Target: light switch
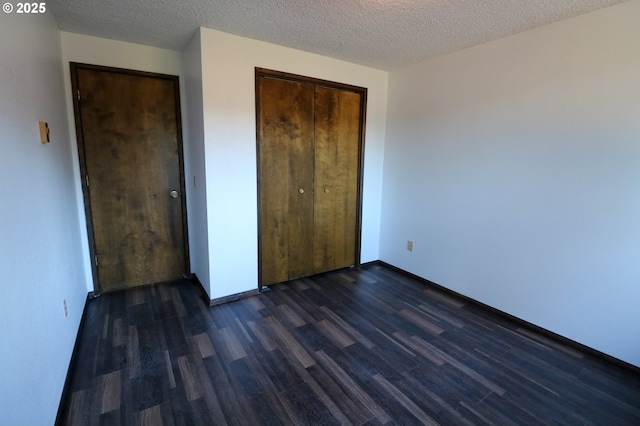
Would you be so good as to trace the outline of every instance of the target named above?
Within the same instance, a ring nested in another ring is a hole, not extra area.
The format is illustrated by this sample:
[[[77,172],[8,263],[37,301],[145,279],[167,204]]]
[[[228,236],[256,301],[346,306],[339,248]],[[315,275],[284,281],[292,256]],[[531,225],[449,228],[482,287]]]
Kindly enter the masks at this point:
[[[49,132],[48,123],[40,121],[39,124],[40,137],[40,141],[43,143],[49,143],[50,141],[49,136]]]

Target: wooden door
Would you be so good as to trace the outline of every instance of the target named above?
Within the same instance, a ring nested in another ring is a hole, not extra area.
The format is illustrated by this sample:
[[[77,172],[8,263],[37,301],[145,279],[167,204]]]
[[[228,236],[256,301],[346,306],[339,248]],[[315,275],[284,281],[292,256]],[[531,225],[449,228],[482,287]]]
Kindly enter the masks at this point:
[[[359,230],[360,216],[361,173],[365,94],[367,90],[318,80],[258,69],[256,75],[259,200],[259,250],[260,286],[279,282],[358,264],[360,240]]]
[[[316,87],[315,110],[315,167],[314,228],[314,273],[347,267],[356,263],[355,254],[357,230],[358,184],[358,173],[360,137],[361,94],[353,92],[323,87]]]
[[[260,109],[259,132],[261,141],[259,145],[260,219],[260,251],[263,255],[262,268],[262,281],[268,284],[313,274],[313,186],[314,181],[313,166],[313,140],[314,136],[313,113],[314,88],[310,85],[269,78],[260,79],[258,90],[259,99],[265,100]]]
[[[187,272],[187,255],[183,165],[177,77],[129,71],[78,64],[72,64],[72,71],[76,124],[91,248],[94,259],[94,277],[101,292],[178,279]]]

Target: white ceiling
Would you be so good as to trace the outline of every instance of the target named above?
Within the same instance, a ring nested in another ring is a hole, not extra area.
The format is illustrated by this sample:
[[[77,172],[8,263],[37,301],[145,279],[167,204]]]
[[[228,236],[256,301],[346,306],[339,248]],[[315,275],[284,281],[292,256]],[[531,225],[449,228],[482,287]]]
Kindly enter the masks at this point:
[[[319,54],[384,70],[391,70],[422,61],[429,58],[472,46],[628,0],[47,0],[47,6],[57,20],[61,30],[182,51],[196,31],[201,26]]]

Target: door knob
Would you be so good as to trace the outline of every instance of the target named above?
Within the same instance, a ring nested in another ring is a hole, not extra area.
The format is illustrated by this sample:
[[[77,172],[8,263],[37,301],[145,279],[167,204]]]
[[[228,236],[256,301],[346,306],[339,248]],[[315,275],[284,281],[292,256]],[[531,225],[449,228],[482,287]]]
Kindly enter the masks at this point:
[[[325,188],[324,191],[325,194],[327,194],[331,191],[327,188]]]
[[[303,194],[305,192],[304,189],[301,188],[297,191],[301,194]]]
[[[175,199],[176,198],[178,197],[179,193],[178,191],[174,190],[172,190],[169,195],[170,195],[170,197]]]

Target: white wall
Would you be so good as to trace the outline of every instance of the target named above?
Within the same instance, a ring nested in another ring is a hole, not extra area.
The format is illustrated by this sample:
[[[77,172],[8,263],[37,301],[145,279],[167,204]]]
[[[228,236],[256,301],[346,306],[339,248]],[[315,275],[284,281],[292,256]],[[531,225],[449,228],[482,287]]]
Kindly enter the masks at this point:
[[[174,75],[182,76],[182,57],[180,52],[89,36],[65,32],[61,32],[63,69],[64,73],[64,92],[67,100],[66,107],[69,130],[73,144],[73,159],[74,171],[76,179],[73,187],[82,228],[83,249],[82,258],[86,267],[86,281],[88,285],[88,290],[93,291],[94,285],[92,276],[84,207],[79,166],[72,97],[69,62],[74,62]],[[184,108],[185,101],[184,94],[184,83],[181,77],[181,109]],[[190,170],[186,169],[187,187],[189,182]],[[189,140],[186,136],[183,141],[186,150]],[[191,206],[187,203],[187,213]],[[187,193],[187,202],[189,203],[189,193]],[[186,122],[183,111],[183,122]]]
[[[0,425],[45,425],[54,423],[67,371],[87,294],[87,287],[81,255],[82,239],[74,189],[75,181],[72,147],[67,125],[59,32],[51,15],[21,15],[1,13],[0,18],[0,85],[2,92],[0,99],[0,180],[2,191],[0,202],[0,289],[2,304],[0,311]],[[49,122],[51,143],[40,143],[38,121]],[[63,314],[63,299],[67,301],[68,317]]]
[[[201,32],[205,146],[211,280],[209,294],[212,299],[257,288],[258,271],[257,254],[257,201],[255,100],[254,67],[260,67],[361,86],[369,88],[365,150],[362,247],[362,262],[378,259],[378,250],[382,169],[387,97],[387,73],[381,71],[296,50],[203,28]]]
[[[381,259],[460,293],[640,367],[640,161],[640,1],[629,2],[459,52],[390,73],[389,110],[384,170]],[[415,241],[414,252],[405,250],[408,239]]]
[[[188,214],[190,253],[191,268],[205,288],[209,291],[210,276],[209,271],[209,244],[208,237],[206,189],[207,185],[205,165],[204,126],[203,110],[201,45],[200,40],[200,33],[197,32],[183,53],[183,63],[184,75],[183,84],[185,97],[183,97],[183,114],[185,118],[183,122],[183,128],[189,143],[185,143],[185,157],[186,183],[188,206],[187,210]]]

